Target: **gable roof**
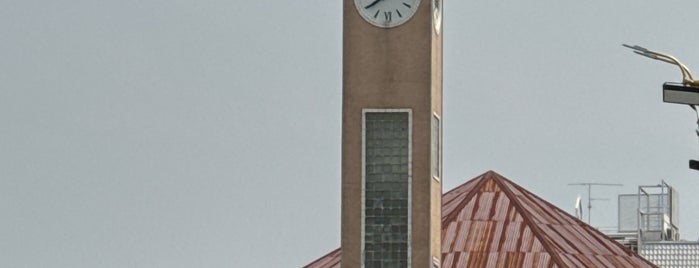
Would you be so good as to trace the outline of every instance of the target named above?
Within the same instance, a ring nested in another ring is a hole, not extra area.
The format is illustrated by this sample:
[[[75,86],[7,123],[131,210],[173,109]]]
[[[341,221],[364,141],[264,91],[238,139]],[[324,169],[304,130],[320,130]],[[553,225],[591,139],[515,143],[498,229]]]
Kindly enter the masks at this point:
[[[632,267],[657,267],[629,249],[624,247],[590,226],[493,171],[489,171],[444,194],[442,200],[442,267]],[[337,249],[329,254],[309,264],[306,268],[327,267],[340,267],[341,249]]]
[[[303,267],[305,268],[340,268],[341,266],[341,248],[339,248],[322,257],[307,265]]]

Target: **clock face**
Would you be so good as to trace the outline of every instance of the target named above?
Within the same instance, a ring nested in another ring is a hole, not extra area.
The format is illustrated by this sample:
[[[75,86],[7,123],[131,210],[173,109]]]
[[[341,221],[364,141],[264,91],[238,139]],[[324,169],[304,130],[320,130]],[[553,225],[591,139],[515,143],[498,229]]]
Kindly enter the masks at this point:
[[[433,22],[435,29],[436,33],[439,34],[441,29],[442,19],[442,1],[440,0],[432,0],[433,2],[433,6],[432,4],[433,10]]]
[[[376,26],[384,28],[389,28],[398,26],[406,22],[414,15],[420,4],[420,0],[354,0],[357,10],[366,21]]]

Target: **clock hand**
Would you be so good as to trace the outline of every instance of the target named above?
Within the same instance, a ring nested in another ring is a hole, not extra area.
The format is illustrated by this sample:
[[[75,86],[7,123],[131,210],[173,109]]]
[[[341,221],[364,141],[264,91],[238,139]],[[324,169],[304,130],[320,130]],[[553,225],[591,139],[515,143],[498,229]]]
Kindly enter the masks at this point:
[[[363,8],[368,9],[375,5],[379,2],[383,0],[374,0],[373,2]]]

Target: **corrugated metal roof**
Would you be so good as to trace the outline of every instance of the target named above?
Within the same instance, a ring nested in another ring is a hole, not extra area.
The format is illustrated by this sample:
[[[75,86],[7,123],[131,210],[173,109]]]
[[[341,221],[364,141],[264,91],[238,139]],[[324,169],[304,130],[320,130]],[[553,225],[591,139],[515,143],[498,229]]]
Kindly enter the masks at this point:
[[[303,267],[306,268],[340,268],[341,254],[341,249],[339,248],[322,257],[307,265]]]
[[[674,268],[699,267],[699,243],[695,242],[644,242],[641,250],[640,251],[641,255],[660,266],[666,268]]]
[[[442,239],[443,267],[617,267],[653,267],[655,266],[628,249],[613,241],[595,229],[495,172],[490,171],[444,195],[443,204]]]
[[[657,267],[590,226],[493,171],[489,171],[442,195],[442,267],[629,267]],[[341,255],[338,249],[305,267],[311,268],[326,267],[339,267]]]

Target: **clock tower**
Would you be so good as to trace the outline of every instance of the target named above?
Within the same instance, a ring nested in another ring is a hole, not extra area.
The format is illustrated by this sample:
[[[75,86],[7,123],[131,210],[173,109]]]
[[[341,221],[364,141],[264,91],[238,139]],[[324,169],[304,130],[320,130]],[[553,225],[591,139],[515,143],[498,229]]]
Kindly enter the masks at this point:
[[[439,267],[441,263],[442,129],[442,0],[343,0],[343,104],[342,139],[342,224],[341,229],[342,267]]]

